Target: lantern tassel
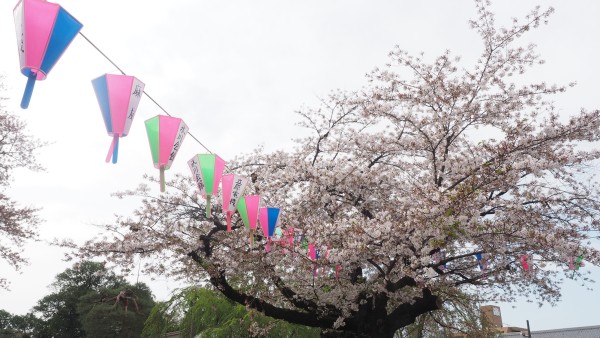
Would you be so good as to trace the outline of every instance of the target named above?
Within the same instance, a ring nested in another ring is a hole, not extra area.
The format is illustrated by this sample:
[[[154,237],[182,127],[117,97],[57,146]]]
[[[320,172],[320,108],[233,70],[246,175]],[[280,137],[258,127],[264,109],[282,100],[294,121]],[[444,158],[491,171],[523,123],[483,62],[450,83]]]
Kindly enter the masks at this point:
[[[112,163],[115,164],[117,163],[118,154],[119,142],[119,137],[116,137],[114,143],[115,141],[115,145],[112,159]]]
[[[27,109],[29,105],[33,91],[37,76],[37,73],[32,71],[29,75],[28,78],[22,100],[20,105],[22,109]]]
[[[119,137],[118,135],[114,135],[106,158],[106,163],[108,163],[111,159],[112,156],[112,163],[115,164],[117,163],[118,151],[118,147]]]
[[[206,198],[206,218],[210,218],[211,216],[211,195],[207,195]]]
[[[231,232],[232,231],[231,226],[231,219],[232,213],[228,211],[226,214],[227,226],[227,232]]]
[[[164,167],[160,167],[160,190],[161,192],[165,192],[165,171]]]

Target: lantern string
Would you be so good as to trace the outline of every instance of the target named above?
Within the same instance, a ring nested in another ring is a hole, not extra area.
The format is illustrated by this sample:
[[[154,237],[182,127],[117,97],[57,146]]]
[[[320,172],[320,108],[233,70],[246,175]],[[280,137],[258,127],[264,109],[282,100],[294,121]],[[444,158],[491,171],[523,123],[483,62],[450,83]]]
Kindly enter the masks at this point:
[[[114,66],[120,71],[122,75],[126,75],[126,73],[119,67],[105,54],[90,40],[80,31],[79,30],[79,34],[103,56]]]
[[[128,75],[119,67],[89,39],[79,30],[79,34],[93,47],[117,69],[121,72],[122,75]],[[142,92],[161,110],[168,116],[172,117],[172,115],[167,112],[160,104],[145,91]],[[212,154],[215,154],[210,150],[197,138],[188,130],[188,135],[191,137],[207,151]]]

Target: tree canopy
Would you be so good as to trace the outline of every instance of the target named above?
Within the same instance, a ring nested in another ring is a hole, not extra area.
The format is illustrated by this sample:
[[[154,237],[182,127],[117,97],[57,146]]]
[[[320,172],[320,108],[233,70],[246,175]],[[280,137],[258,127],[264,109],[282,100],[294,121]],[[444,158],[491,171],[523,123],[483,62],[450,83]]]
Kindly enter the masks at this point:
[[[33,333],[36,326],[39,321],[36,317],[31,314],[21,315],[13,315],[8,312],[4,310],[0,310],[0,338],[31,337],[31,333]]]
[[[83,261],[57,275],[51,287],[54,291],[38,301],[31,312],[23,316],[13,315],[0,309],[0,338],[4,333],[8,336],[57,337],[73,338],[80,337],[139,337],[143,328],[144,323],[154,305],[152,293],[146,285],[142,283],[131,285],[122,278],[106,268],[105,264],[91,261]]]
[[[139,337],[144,327],[144,324],[150,313],[154,305],[154,301],[150,289],[144,284],[140,283],[135,285],[123,284],[116,287],[108,288],[103,288],[95,292],[91,292],[80,298],[78,305],[78,311],[82,327],[86,337],[113,337],[132,338]]]
[[[85,333],[78,308],[83,297],[91,293],[95,295],[102,289],[119,287],[125,284],[125,280],[111,272],[101,263],[86,261],[72,267],[58,274],[51,286],[54,291],[37,302],[32,311],[44,322],[37,330],[37,335],[43,336],[68,337],[84,337]]]
[[[36,150],[42,146],[40,142],[32,138],[25,133],[25,124],[16,116],[7,111],[2,102],[7,98],[0,96],[0,260],[4,261],[17,270],[28,261],[19,248],[27,241],[37,239],[37,226],[40,221],[37,215],[37,209],[30,206],[22,207],[8,195],[7,190],[10,185],[12,174],[17,168],[24,168],[32,170],[41,170],[40,166],[36,161],[35,156]],[[8,281],[0,275],[0,288],[8,288]],[[4,91],[4,76],[0,74],[0,92]]]
[[[563,276],[586,280],[574,259],[600,265],[600,252],[587,241],[600,231],[598,183],[594,176],[600,152],[592,147],[600,138],[600,110],[585,110],[560,115],[552,99],[570,86],[543,82],[527,83],[527,71],[544,63],[533,45],[520,45],[520,38],[546,21],[553,11],[536,8],[524,18],[502,28],[496,24],[488,1],[475,1],[479,14],[470,25],[481,37],[482,51],[474,65],[466,65],[449,51],[429,61],[424,55],[413,56],[399,47],[390,52],[390,63],[369,73],[367,87],[351,92],[334,91],[320,106],[299,111],[301,122],[312,134],[300,140],[295,150],[266,153],[259,150],[228,162],[228,170],[251,178],[249,194],[261,195],[262,204],[282,208],[282,228],[299,232],[322,253],[311,259],[302,244],[283,250],[276,245],[266,253],[267,239],[255,233],[252,245],[241,221],[234,216],[233,232],[229,233],[217,206],[208,219],[204,214],[204,202],[189,176],[179,176],[168,183],[168,192],[156,196],[145,184],[117,196],[142,196],[142,205],[132,213],[106,226],[107,233],[84,244],[75,253],[82,257],[102,256],[123,267],[132,268],[136,254],[144,258],[146,272],[200,282],[208,281],[228,299],[275,318],[322,329],[326,335],[391,337],[399,329],[414,322],[418,316],[436,310],[458,293],[484,295],[487,300],[507,301],[523,295],[541,302],[556,302],[560,297],[560,281]]]
[[[249,336],[260,337],[319,337],[319,331],[308,327],[291,324],[281,320],[274,320],[234,302],[228,299],[216,291],[200,287],[189,287],[174,293],[168,301],[157,303],[146,321],[141,337],[159,337],[168,332],[178,331],[181,337],[245,337]]]

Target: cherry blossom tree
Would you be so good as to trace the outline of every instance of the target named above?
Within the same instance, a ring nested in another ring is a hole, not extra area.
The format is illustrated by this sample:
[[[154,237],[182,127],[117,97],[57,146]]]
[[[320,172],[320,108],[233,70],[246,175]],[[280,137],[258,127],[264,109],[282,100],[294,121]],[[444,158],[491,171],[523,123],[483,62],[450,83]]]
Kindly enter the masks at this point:
[[[295,151],[267,153],[261,149],[227,163],[229,171],[252,177],[248,194],[261,194],[262,204],[282,208],[282,228],[295,229],[320,250],[318,259],[309,258],[302,242],[286,249],[274,244],[267,254],[266,239],[256,233],[250,245],[248,229],[234,216],[233,232],[228,233],[219,207],[214,207],[210,218],[204,217],[204,199],[200,197],[190,177],[180,176],[170,182],[168,192],[156,196],[145,183],[135,190],[118,193],[117,197],[142,197],[141,205],[132,215],[119,217],[101,237],[89,240],[74,253],[82,258],[100,255],[124,268],[133,268],[142,255],[146,272],[202,283],[207,281],[229,299],[278,319],[322,329],[323,335],[357,337],[371,336],[392,337],[397,330],[414,322],[419,315],[443,308],[444,301],[456,294],[476,294],[490,301],[510,301],[521,295],[550,304],[560,299],[561,278],[565,276],[586,281],[583,268],[568,263],[579,256],[588,264],[600,265],[600,253],[587,241],[599,232],[599,187],[593,175],[600,153],[593,147],[600,137],[600,110],[584,110],[560,116],[551,100],[569,87],[542,82],[525,84],[527,71],[544,63],[532,45],[521,46],[518,39],[546,22],[553,10],[536,10],[505,28],[497,27],[487,1],[476,1],[479,16],[470,23],[484,45],[475,65],[465,65],[449,51],[430,61],[397,48],[390,53],[390,64],[369,74],[367,87],[354,92],[334,92],[317,107],[300,111],[301,122],[312,134],[298,141]]]
[[[5,97],[0,97],[0,259],[18,271],[27,261],[19,247],[29,240],[37,239],[37,226],[39,222],[36,207],[22,207],[8,195],[8,191],[14,170],[21,168],[26,168],[32,170],[40,170],[41,168],[34,158],[35,152],[42,144],[24,133],[25,124],[16,116],[8,112],[3,104]],[[8,281],[0,275],[0,288],[8,288]],[[4,91],[4,76],[0,75],[0,90]]]

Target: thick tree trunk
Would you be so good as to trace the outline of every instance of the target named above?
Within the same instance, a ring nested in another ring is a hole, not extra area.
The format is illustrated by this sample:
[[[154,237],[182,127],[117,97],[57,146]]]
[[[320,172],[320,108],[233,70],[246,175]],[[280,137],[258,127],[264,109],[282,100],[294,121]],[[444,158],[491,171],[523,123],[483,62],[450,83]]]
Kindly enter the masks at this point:
[[[414,299],[414,303],[410,304],[403,304],[396,307],[393,311],[388,314],[387,310],[388,300],[388,296],[382,293],[370,298],[360,306],[358,311],[351,318],[346,320],[346,325],[342,328],[345,332],[338,337],[392,337],[397,330],[413,323],[419,315],[442,308],[441,307],[441,302],[439,298],[431,293],[430,289],[423,289],[422,296]]]
[[[328,338],[367,338],[370,337],[366,335],[353,332],[336,330],[328,329],[323,329],[321,332],[321,337]],[[394,335],[390,336],[391,337]]]
[[[209,273],[211,284],[225,296],[231,300],[259,311],[268,316],[296,324],[321,328],[323,337],[333,337],[354,338],[373,337],[392,338],[397,330],[414,322],[419,315],[441,308],[441,300],[426,288],[422,288],[422,296],[413,298],[412,302],[399,305],[388,314],[388,294],[384,292],[373,294],[364,293],[356,300],[360,305],[357,311],[353,312],[350,317],[345,319],[344,325],[337,330],[333,330],[333,325],[341,313],[341,310],[332,305],[323,307],[309,300],[297,297],[295,293],[284,286],[281,281],[275,283],[285,297],[292,301],[296,309],[278,307],[254,296],[236,290],[230,285],[225,277],[225,273],[216,266],[202,259],[197,252],[193,251],[187,254],[202,266]],[[413,279],[406,277],[387,286],[389,292],[397,291],[405,287],[417,287]]]

